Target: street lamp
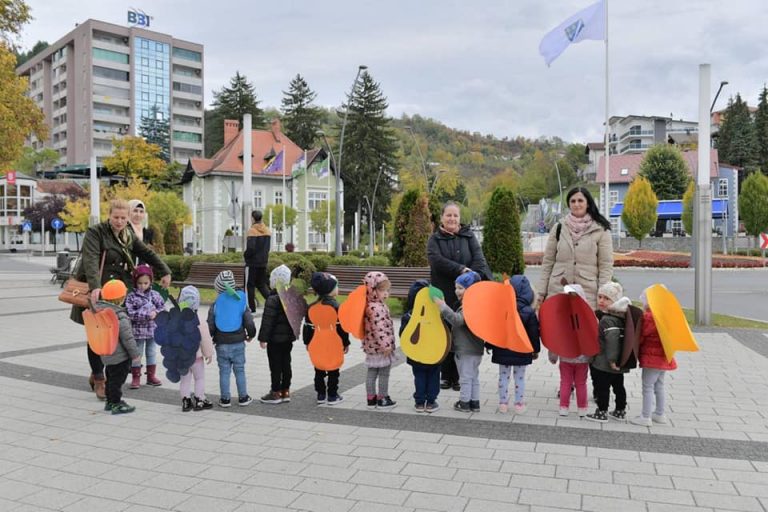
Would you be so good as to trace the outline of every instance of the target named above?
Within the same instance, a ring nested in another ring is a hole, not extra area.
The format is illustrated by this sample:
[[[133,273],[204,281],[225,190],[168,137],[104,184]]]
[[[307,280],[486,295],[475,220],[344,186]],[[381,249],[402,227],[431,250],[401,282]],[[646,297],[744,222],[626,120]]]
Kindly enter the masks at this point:
[[[379,183],[384,167],[382,165],[378,172],[374,187],[372,200],[369,200],[367,196],[363,196],[368,206],[370,239],[369,246],[369,256],[374,256],[375,227],[373,208],[375,204],[376,195]]]
[[[336,167],[336,163],[331,147],[323,130],[317,130],[317,135],[321,136],[328,150],[332,165],[336,170],[336,189],[338,193],[340,183],[339,172],[338,167]],[[339,227],[339,211],[338,207],[339,203],[338,196],[336,202],[337,207],[336,226]],[[330,234],[330,224],[328,227],[328,234]],[[337,238],[338,241],[338,229],[336,232]],[[329,249],[330,251],[330,245],[328,245]],[[330,196],[328,199],[330,200]]]
[[[342,216],[341,193],[341,169],[343,154],[343,145],[346,125],[347,125],[349,109],[349,102],[348,104],[345,113],[340,136],[338,165],[336,179],[336,227],[335,231],[336,241],[336,256],[342,256],[342,229],[343,221]],[[361,72],[368,68],[364,65],[359,65],[357,73],[350,93],[349,100],[351,101],[353,95]]]
[[[426,163],[423,155],[417,140],[412,126],[406,126],[405,129],[410,133],[417,148],[418,153],[421,161],[423,173],[425,178],[426,190],[428,192],[430,191],[430,187],[429,180]]]
[[[714,98],[710,108],[710,114],[712,113],[716,103],[721,91],[725,85],[727,85],[730,83],[727,81],[721,81],[719,87],[719,88]]]

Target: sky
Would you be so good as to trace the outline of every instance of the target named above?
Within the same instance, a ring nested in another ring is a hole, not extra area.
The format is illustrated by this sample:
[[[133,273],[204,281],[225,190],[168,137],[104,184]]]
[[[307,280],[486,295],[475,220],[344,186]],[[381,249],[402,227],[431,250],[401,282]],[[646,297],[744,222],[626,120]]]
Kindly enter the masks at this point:
[[[141,9],[152,17],[150,29],[204,45],[206,104],[239,69],[253,84],[262,106],[278,107],[291,79],[299,72],[317,94],[317,104],[328,107],[339,106],[350,89],[359,65],[365,65],[389,101],[389,116],[415,115],[432,118],[454,128],[502,137],[558,137],[571,142],[601,141],[605,114],[605,44],[601,41],[585,41],[569,47],[548,69],[537,50],[542,37],[571,15],[591,4],[593,0],[486,0],[475,2],[456,0],[277,0],[229,0],[221,3],[199,0],[160,0],[128,3],[110,0],[27,0],[35,19],[22,31],[21,46],[28,50],[38,39],[52,43],[88,17],[127,26],[127,9]],[[640,2],[608,0],[610,115],[659,115],[696,121],[698,108],[698,65],[711,63],[712,97],[723,79],[727,82],[715,108],[726,108],[729,96],[739,93],[752,106],[768,77],[767,33],[768,3],[764,0],[644,0]]]

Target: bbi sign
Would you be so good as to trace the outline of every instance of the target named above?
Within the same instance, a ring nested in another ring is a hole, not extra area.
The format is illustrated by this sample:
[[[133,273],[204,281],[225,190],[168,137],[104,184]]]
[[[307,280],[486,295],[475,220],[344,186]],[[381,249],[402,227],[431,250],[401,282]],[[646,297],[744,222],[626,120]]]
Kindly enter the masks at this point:
[[[129,24],[133,26],[149,28],[152,17],[148,15],[142,11],[138,10],[129,10],[127,13],[127,19]]]

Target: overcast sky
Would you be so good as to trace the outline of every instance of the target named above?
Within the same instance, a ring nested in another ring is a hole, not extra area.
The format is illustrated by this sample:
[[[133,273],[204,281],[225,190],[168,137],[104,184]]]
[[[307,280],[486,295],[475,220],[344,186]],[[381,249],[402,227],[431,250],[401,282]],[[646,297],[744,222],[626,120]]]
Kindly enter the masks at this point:
[[[589,40],[570,47],[547,69],[537,50],[542,36],[575,12],[591,4],[592,0],[486,0],[479,2],[456,0],[276,0],[230,0],[222,2],[168,0],[130,3],[108,0],[27,0],[35,18],[24,30],[22,45],[29,49],[38,39],[53,42],[88,17],[126,26],[127,8],[141,9],[153,17],[151,29],[205,45],[205,102],[239,69],[254,84],[262,106],[279,106],[283,91],[298,72],[318,94],[319,105],[338,106],[350,88],[359,64],[365,64],[389,100],[389,115],[414,114],[434,118],[451,127],[503,136],[558,136],[569,141],[600,141],[604,116],[604,43]],[[768,33],[765,28],[768,12],[767,0],[645,0],[638,2],[609,0],[611,115],[667,115],[696,121],[698,94],[698,64],[711,63],[713,96],[721,79],[729,82],[717,103],[724,108],[729,96],[738,92],[753,106],[768,75]]]

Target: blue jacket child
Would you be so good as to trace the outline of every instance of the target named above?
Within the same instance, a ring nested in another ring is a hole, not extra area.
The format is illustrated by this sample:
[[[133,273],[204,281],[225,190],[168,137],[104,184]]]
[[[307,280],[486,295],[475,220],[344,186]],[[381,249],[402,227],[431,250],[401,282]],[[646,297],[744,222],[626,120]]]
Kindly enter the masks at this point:
[[[508,387],[511,373],[514,373],[515,387],[515,399],[514,403],[515,411],[521,414],[524,410],[525,372],[525,366],[532,364],[533,360],[537,358],[540,351],[540,338],[539,323],[532,305],[534,300],[534,293],[529,281],[524,275],[515,275],[510,278],[510,283],[515,291],[517,302],[517,310],[534,350],[532,353],[522,353],[489,345],[492,352],[492,362],[499,365],[499,411],[504,413],[508,411],[509,395]]]

